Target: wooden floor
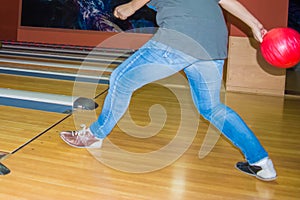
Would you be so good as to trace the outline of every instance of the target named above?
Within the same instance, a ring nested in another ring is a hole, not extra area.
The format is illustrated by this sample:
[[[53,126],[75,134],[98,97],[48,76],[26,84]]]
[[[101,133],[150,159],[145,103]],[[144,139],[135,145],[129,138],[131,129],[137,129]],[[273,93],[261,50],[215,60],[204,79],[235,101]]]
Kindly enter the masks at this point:
[[[1,115],[0,118],[0,151],[10,153],[27,143],[28,141],[47,130],[57,123],[69,116],[66,114],[41,111],[14,107],[2,106],[0,108]],[[24,90],[34,92],[48,93],[62,95],[72,96],[75,92],[78,93],[78,91],[74,91],[74,81],[69,81],[31,77],[0,74],[0,84],[1,88],[8,88],[16,90]],[[79,83],[78,82],[82,97],[86,97],[93,98],[107,90],[107,84],[100,84],[97,86],[91,83]],[[88,88],[94,89],[92,94]],[[9,134],[7,131],[9,128]]]
[[[148,156],[153,152],[158,152],[178,138],[177,131],[181,125],[180,123],[182,111],[178,101],[170,90],[155,84],[150,84],[135,92],[129,109],[132,119],[138,126],[138,130],[152,122],[157,123],[155,111],[151,122],[149,115],[151,105],[159,104],[164,107],[164,111],[166,118],[161,130],[151,137],[145,132],[140,131],[144,138],[133,135],[128,135],[127,131],[133,126],[128,118],[121,120],[122,127],[115,127],[104,143],[103,148],[99,150],[76,149],[65,144],[59,137],[59,131],[73,129],[83,122],[88,124],[94,120],[100,112],[105,94],[99,96],[96,100],[100,107],[95,111],[83,111],[75,113],[45,132],[39,137],[11,155],[0,161],[11,170],[10,174],[0,177],[0,199],[52,200],[56,199],[60,200],[123,199],[145,199],[149,200],[160,199],[177,199],[184,200],[188,199],[215,200],[219,199],[230,200],[298,200],[300,195],[300,99],[292,97],[285,98],[233,93],[226,93],[225,103],[238,112],[255,133],[269,153],[276,167],[278,174],[278,179],[273,182],[263,182],[254,178],[241,173],[234,168],[235,162],[243,160],[243,155],[223,137],[219,138],[209,154],[203,158],[199,158],[199,151],[206,138],[209,124],[200,117],[195,136],[187,131],[187,138],[180,136],[182,143],[192,141],[185,152],[181,153],[179,158],[173,162],[160,166],[161,162],[178,153],[176,147],[165,155],[161,155],[155,160]],[[7,113],[14,112],[14,108],[0,107],[1,113],[1,139],[5,135],[10,138],[11,131],[16,129],[14,118],[7,118],[7,122],[3,121]],[[34,128],[41,122],[53,117],[47,114],[37,120],[22,122],[25,128],[32,127],[32,135],[39,134],[41,130]],[[143,155],[131,161],[127,162],[127,155]],[[111,144],[118,149],[123,151],[113,152]],[[187,94],[185,104],[191,103]],[[150,172],[142,172],[146,168]],[[188,127],[185,131],[194,129]],[[195,121],[191,118],[191,125]]]

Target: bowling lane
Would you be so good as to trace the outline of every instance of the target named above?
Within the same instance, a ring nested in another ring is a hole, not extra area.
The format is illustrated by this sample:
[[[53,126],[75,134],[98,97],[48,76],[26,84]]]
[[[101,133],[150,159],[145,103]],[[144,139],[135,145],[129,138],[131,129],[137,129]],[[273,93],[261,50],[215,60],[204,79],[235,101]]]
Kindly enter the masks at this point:
[[[109,60],[109,57],[115,58],[120,56],[125,52],[107,52],[103,57],[103,51],[98,55],[92,56],[90,61],[84,63],[82,68],[82,60],[88,55],[81,55],[83,51],[75,52],[62,52],[55,49],[39,49],[31,50],[25,49],[13,50],[9,47],[2,46],[1,50],[0,73],[0,87],[1,91],[0,98],[0,110],[1,114],[0,119],[0,159],[4,153],[11,153],[31,141],[69,116],[71,112],[57,112],[47,108],[54,103],[42,103],[46,101],[37,101],[40,107],[36,107],[32,100],[30,106],[24,106],[24,100],[18,101],[25,93],[27,97],[36,97],[37,94],[39,98],[49,98],[51,101],[57,97],[67,97],[68,100],[74,97],[83,97],[93,99],[106,91],[108,87],[108,81],[111,71],[115,68],[118,63],[111,65],[106,69],[102,69],[104,64],[98,63],[94,63],[94,60]],[[19,91],[15,105],[10,104],[11,100],[15,103],[15,99],[10,97],[12,91],[14,95]],[[103,72],[102,77],[97,76],[101,72]],[[125,58],[120,58],[119,63]],[[80,74],[80,80],[77,79]],[[5,91],[10,94],[4,94]]]
[[[55,94],[72,96],[75,86],[79,85],[83,88],[80,96],[84,97],[93,98],[98,95],[104,92],[108,88],[108,84],[98,84],[87,82],[83,82],[75,84],[73,81],[62,80],[42,78],[26,76],[21,76],[4,74],[0,74],[0,88],[8,88],[16,90],[24,90],[34,92],[38,92]]]
[[[74,80],[79,74],[87,76],[86,78],[98,80],[100,76],[105,79],[107,79],[112,71],[130,55],[133,53],[133,50],[97,48],[77,47],[79,48],[61,46],[61,47],[50,45],[35,44],[33,45],[26,43],[22,45],[18,43],[12,44],[8,42],[3,42],[0,51],[0,72],[9,74],[28,75],[43,76],[41,77],[54,78],[52,77],[68,80]]]
[[[6,106],[0,105],[0,110],[1,114],[0,119],[0,152],[12,153],[15,150],[21,147],[60,121],[69,116],[68,114],[54,112],[50,112],[37,109],[31,109],[19,107]],[[79,95],[83,97],[93,98],[107,90],[108,86],[107,84],[96,84],[87,82],[75,83],[71,81],[41,78],[0,74],[0,75],[0,87],[15,90],[35,92],[49,94],[73,96],[75,92],[77,96]]]
[[[11,153],[18,148],[25,144],[32,139],[45,131],[68,116],[67,114],[58,113],[52,112],[47,112],[38,110],[26,109],[14,107],[4,106],[0,106],[0,110],[1,114],[0,117],[0,152],[4,152]]]
[[[101,94],[108,89],[108,84],[101,84],[88,82],[76,81],[75,82],[71,81],[33,77],[2,74],[0,74],[0,105],[21,107],[22,108],[27,108],[55,112],[64,113],[68,113],[73,110],[73,106],[77,99],[86,98],[92,102],[92,99]],[[86,102],[84,105],[88,105]]]

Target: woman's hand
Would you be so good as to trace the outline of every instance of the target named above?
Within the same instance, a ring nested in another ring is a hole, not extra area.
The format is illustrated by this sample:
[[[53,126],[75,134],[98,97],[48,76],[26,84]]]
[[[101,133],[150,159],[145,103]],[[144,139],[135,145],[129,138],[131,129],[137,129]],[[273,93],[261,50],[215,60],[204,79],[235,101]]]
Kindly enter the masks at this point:
[[[136,11],[133,6],[131,2],[124,4],[116,7],[114,11],[114,15],[117,19],[118,18],[122,20],[125,20],[136,12]]]
[[[263,37],[267,32],[267,31],[259,21],[240,3],[236,0],[220,0],[219,3],[221,6],[223,8],[233,15],[235,16],[248,25],[251,29],[254,37],[258,42],[262,42],[263,38]]]
[[[261,43],[263,40],[264,35],[268,32],[263,26],[261,23],[257,22],[257,24],[255,24],[252,28],[252,32],[254,37],[257,41]]]
[[[133,0],[128,3],[126,3],[116,7],[113,14],[114,14],[115,17],[121,19],[121,20],[125,20],[132,15],[138,10],[148,3],[151,0]]]

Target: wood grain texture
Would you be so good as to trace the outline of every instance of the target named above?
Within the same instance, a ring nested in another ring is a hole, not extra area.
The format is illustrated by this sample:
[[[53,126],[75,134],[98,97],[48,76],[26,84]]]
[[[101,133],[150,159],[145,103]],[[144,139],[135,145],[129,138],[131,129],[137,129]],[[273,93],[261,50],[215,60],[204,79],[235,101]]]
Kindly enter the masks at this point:
[[[228,91],[230,91],[268,95],[283,96],[285,89],[285,69],[276,68],[267,63],[262,57],[259,51],[259,44],[252,39],[245,37],[237,37],[231,36],[229,39],[229,47],[227,67],[226,87]]]
[[[54,124],[65,118],[67,115],[65,114],[48,112],[28,109],[5,106],[0,106],[0,151],[9,152],[9,153],[21,146],[34,137],[46,130]],[[3,88],[8,88],[16,90],[24,90],[34,92],[48,93],[53,94],[84,97],[93,98],[107,90],[108,86],[107,84],[96,84],[85,82],[78,82],[59,80],[19,76],[0,74],[0,86]]]
[[[36,136],[46,130],[54,124],[58,122],[62,119],[67,116],[66,114],[46,112],[42,111],[28,109],[5,106],[0,106],[0,151],[8,152],[10,153]]]
[[[61,199],[65,200],[72,199],[84,200],[89,199],[143,199],[147,200],[160,199],[189,199],[214,200],[218,199],[231,200],[280,200],[284,199],[293,200],[299,199],[300,193],[300,158],[299,154],[300,142],[300,123],[300,106],[299,99],[295,98],[272,97],[249,94],[226,93],[225,103],[238,112],[254,131],[261,142],[268,151],[275,164],[278,174],[278,179],[273,182],[263,182],[239,172],[234,168],[234,163],[243,159],[242,155],[224,137],[220,138],[210,153],[202,159],[197,156],[208,128],[209,124],[201,118],[196,136],[187,150],[178,160],[158,170],[146,173],[129,173],[114,169],[96,159],[91,151],[69,147],[59,137],[59,132],[68,129],[73,129],[77,126],[78,120],[75,115],[67,119],[30,144],[1,162],[13,171],[8,175],[0,177],[0,199],[28,199],[32,200],[41,199]],[[130,152],[138,153],[146,153],[159,150],[175,137],[181,113],[178,101],[170,91],[160,86],[150,84],[134,93],[129,110],[135,123],[141,126],[150,123],[149,106],[159,103],[163,106],[167,114],[167,119],[163,128],[154,136],[143,139],[131,136],[125,132],[117,125],[105,141],[110,141],[120,148]],[[93,121],[101,111],[101,106],[94,112],[84,114],[79,118],[87,123]],[[105,95],[101,95],[96,101],[101,105]],[[112,155],[111,159],[122,161],[122,154],[118,157]],[[142,165],[143,161],[132,165]]]

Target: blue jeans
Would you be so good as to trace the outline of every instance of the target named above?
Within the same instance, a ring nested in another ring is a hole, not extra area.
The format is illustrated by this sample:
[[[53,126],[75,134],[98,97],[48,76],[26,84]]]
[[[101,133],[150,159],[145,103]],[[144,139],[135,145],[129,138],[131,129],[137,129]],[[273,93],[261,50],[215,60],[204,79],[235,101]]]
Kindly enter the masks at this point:
[[[229,139],[235,146],[241,150],[247,160],[250,164],[258,161],[268,156],[267,153],[253,133],[236,112],[220,102],[220,90],[222,82],[222,76],[224,60],[200,60],[158,42],[150,40],[141,48],[114,70],[111,76],[109,89],[100,115],[97,121],[91,124],[90,128],[93,134],[99,138],[104,138],[109,134],[116,124],[126,111],[129,105],[131,97],[134,91],[148,83],[170,76],[179,71],[184,70],[189,82],[194,103],[197,109],[202,116],[209,121]]]

